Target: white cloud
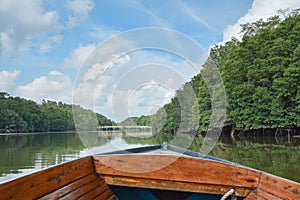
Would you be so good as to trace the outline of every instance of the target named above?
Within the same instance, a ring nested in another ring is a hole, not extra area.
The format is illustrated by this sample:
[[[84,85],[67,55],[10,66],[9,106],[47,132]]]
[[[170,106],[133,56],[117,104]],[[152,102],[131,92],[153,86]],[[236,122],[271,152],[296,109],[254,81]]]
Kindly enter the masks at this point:
[[[48,43],[44,43],[40,45],[40,53],[42,53],[43,54],[48,52],[52,49],[52,45]]]
[[[91,105],[95,106],[94,108],[97,112],[104,113],[111,119],[117,122],[119,122],[130,116],[134,116],[149,115],[155,113],[163,105],[169,102],[172,97],[174,96],[175,92],[174,88],[167,86],[170,84],[170,80],[168,80],[164,83],[159,83],[154,80],[150,80],[150,81],[137,88],[124,90],[119,88],[115,88],[109,85],[113,83],[112,79],[107,79],[109,80],[104,81],[107,85],[111,91],[107,91],[103,90],[99,91],[98,98],[97,96],[96,101],[91,103]]]
[[[0,35],[0,54],[3,51],[12,51],[13,49],[14,44],[13,43],[12,39],[10,38],[8,33],[4,32],[1,32]]]
[[[67,8],[71,10],[77,14],[85,17],[87,16],[89,11],[91,11],[94,6],[94,2],[91,0],[69,0],[67,4]]]
[[[97,26],[99,27],[95,27],[89,34],[90,36],[99,40],[99,42],[101,42],[116,34],[120,33],[120,31],[118,30],[113,29],[108,27],[102,26]]]
[[[170,98],[175,94],[175,90],[171,88],[167,87],[166,83],[159,83],[154,80],[150,80],[150,81],[144,84],[140,87],[134,89],[124,90],[115,89],[110,96],[111,108],[112,115],[115,121],[121,121],[131,116],[149,115],[154,114],[157,110],[159,108],[170,101]]]
[[[68,67],[79,68],[83,63],[88,56],[96,49],[96,45],[94,44],[88,44],[84,46],[81,43],[78,48],[74,49],[69,57],[64,58],[63,63],[60,65],[63,67]]]
[[[17,90],[23,97],[34,100],[38,102],[40,102],[44,99],[67,102],[67,103],[71,103],[72,95],[72,90],[73,88],[71,80],[65,75],[60,72],[56,71],[52,71],[46,76],[42,76],[33,80],[32,82],[26,85],[18,86]]]
[[[53,42],[57,43],[61,41],[62,39],[62,35],[61,34],[57,34],[55,35],[54,35],[50,37],[49,38],[50,41]]]
[[[159,108],[170,101],[175,94],[175,92],[184,82],[189,81],[191,77],[197,73],[193,67],[184,61],[175,59],[171,56],[162,55],[150,52],[135,52],[131,55],[132,61],[128,67],[126,74],[121,73],[111,78],[110,83],[113,84],[113,83],[117,84],[113,92],[113,103],[111,107],[114,113],[115,121],[120,121],[129,116],[136,116],[153,114]],[[111,95],[112,91],[103,91],[102,95],[107,93]]]
[[[104,71],[105,70],[111,67],[115,64],[119,64],[123,65],[131,61],[129,55],[120,56],[118,55],[112,55],[112,59],[104,63],[97,63],[91,66],[83,76],[83,80],[86,81],[90,81],[88,80],[95,81],[99,78],[99,77]]]
[[[270,17],[276,15],[277,11],[281,9],[296,9],[300,8],[300,1],[298,0],[254,0],[252,6],[244,16],[239,19],[236,23],[232,25],[228,25],[223,32],[223,42],[229,41],[232,37],[241,38],[240,34],[239,33],[241,30],[240,25],[243,24],[256,21],[260,19],[264,19],[265,20]]]
[[[48,52],[52,49],[54,44],[58,43],[62,40],[62,36],[59,34],[55,34],[57,35],[50,36],[45,43],[40,44],[40,53],[43,54]]]
[[[103,63],[98,63],[92,64],[90,68],[89,68],[82,74],[81,81],[75,87],[73,95],[73,99],[75,104],[79,104],[88,109],[93,109],[95,98],[99,103],[99,99],[106,101],[106,98],[103,98],[103,95],[108,95],[107,90],[110,90],[114,83],[112,82],[113,78],[107,74],[103,75],[104,71],[112,67],[112,66],[121,67],[131,61],[129,55],[122,56],[118,56],[113,54],[109,60]],[[99,85],[99,78],[101,83]]]
[[[30,0],[26,1],[8,0],[0,0],[0,49],[2,52],[17,53],[28,48],[30,41],[34,38],[46,36],[50,33],[59,31],[61,28],[58,15],[55,11],[47,11],[43,10],[41,1]]]
[[[99,64],[101,63],[93,64],[83,76],[83,80],[86,81],[93,81],[97,80],[98,77],[102,74],[105,69],[111,67],[112,65],[112,61],[111,63],[110,61],[105,63]]]
[[[121,37],[115,36],[113,42],[111,42],[100,45],[100,50],[99,47],[98,49],[96,44],[88,44],[84,45],[80,44],[77,48],[73,50],[69,56],[64,58],[62,63],[59,65],[62,67],[68,67],[79,68],[84,62],[88,57],[89,57],[89,63],[93,63],[87,67],[89,67],[89,68],[94,64],[98,64],[99,63],[104,64],[104,62],[97,61],[99,60],[103,61],[102,60],[103,56],[106,57],[107,55],[107,59],[110,63],[110,61],[114,60],[116,55],[121,55],[122,51],[118,49],[122,48],[120,47],[125,47],[125,49],[132,47],[134,45],[130,42],[132,41],[125,40]],[[93,54],[91,53],[96,53],[91,57],[88,56],[92,55]],[[120,59],[117,61],[120,62]],[[113,58],[110,57],[113,56]]]
[[[58,71],[50,71],[48,75],[53,77],[57,76],[58,77],[63,76],[63,73],[62,73]]]
[[[70,27],[74,27],[79,25],[79,22],[78,18],[72,16],[68,16],[68,26]]]
[[[79,45],[79,47],[73,50],[70,56],[65,58],[61,66],[71,66],[79,68],[78,74],[75,85],[73,97],[74,104],[79,104],[86,108],[90,109],[94,109],[94,104],[95,98],[98,98],[98,91],[101,90],[100,92],[103,99],[103,90],[108,91],[112,85],[105,86],[106,83],[111,84],[111,76],[109,75],[102,76],[102,72],[113,65],[114,67],[118,66],[122,68],[122,64],[130,61],[130,58],[126,55],[119,57],[124,51],[120,50],[120,47],[128,48],[132,45],[130,41],[125,40],[121,37],[115,37],[113,41],[100,45],[97,49],[95,44],[84,45]],[[99,86],[98,83],[99,79],[106,81]]]
[[[202,51],[199,52],[199,47],[188,42],[183,38],[171,33],[167,31],[161,38],[155,36],[161,36],[160,32],[149,33],[145,29],[141,29],[131,34],[126,33],[117,35],[99,45],[88,58],[81,67],[76,82],[73,97],[74,103],[96,111],[100,113],[104,113],[109,117],[117,121],[123,120],[123,116],[128,116],[128,110],[117,109],[130,100],[129,107],[125,106],[121,109],[129,109],[129,115],[139,115],[155,112],[157,108],[163,105],[171,99],[174,95],[175,90],[179,88],[183,83],[190,80],[194,75],[199,73],[198,65],[206,59],[201,57]],[[116,120],[113,114],[112,109],[119,113]],[[149,47],[161,47],[156,49],[148,48]],[[197,65],[196,67],[192,66],[190,62]],[[143,32],[148,37],[143,37]],[[158,38],[158,40],[152,40],[152,38]],[[112,105],[113,100],[116,104]]]
[[[94,101],[95,87],[95,83],[93,82],[85,82],[79,84],[74,88],[73,99],[73,104],[80,105],[88,109],[93,109]]]
[[[175,94],[175,90],[179,88],[184,82],[189,81],[192,76],[198,72],[185,61],[175,59],[171,56],[160,55],[160,52],[138,51],[125,56],[121,56],[120,59],[113,63],[113,61],[117,56],[112,56],[111,60],[102,64],[98,63],[88,68],[82,76],[82,82],[76,87],[75,94],[75,103],[94,110],[101,113],[105,113],[107,116],[116,121],[120,121],[129,116],[135,116],[153,114],[160,107],[169,101]]]
[[[62,38],[62,35],[60,34],[55,34],[57,35],[50,36],[45,43],[40,44],[40,53],[43,54],[48,52],[52,49],[54,44],[57,43],[61,42]]]
[[[16,87],[16,81],[19,75],[20,75],[20,71],[16,70],[10,71],[3,70],[5,71],[0,71],[0,91],[8,92],[9,93],[13,93],[15,91]]]
[[[73,12],[75,14],[69,17],[68,25],[71,27],[77,26],[81,22],[87,18],[89,12],[93,9],[94,5],[94,2],[91,0],[69,0],[67,3],[67,8]]]

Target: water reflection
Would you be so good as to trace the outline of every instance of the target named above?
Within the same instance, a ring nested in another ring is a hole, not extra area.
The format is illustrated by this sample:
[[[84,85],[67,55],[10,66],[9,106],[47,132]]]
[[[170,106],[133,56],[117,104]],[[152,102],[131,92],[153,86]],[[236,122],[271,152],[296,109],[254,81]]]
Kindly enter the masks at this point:
[[[20,173],[27,173],[35,169],[39,169],[74,159],[74,158],[78,157],[80,151],[84,148],[77,134],[75,133],[68,133],[50,134],[45,133],[41,134],[12,135],[0,135],[0,181],[15,177]]]
[[[222,137],[217,145],[210,154],[210,155],[218,157],[247,166],[264,171],[299,182],[300,182],[300,165],[299,167],[300,159],[300,140],[295,138],[282,137],[266,136],[242,136],[244,137],[239,137],[234,141],[229,137]]]
[[[174,136],[170,134],[156,134],[150,137],[132,137],[121,135],[102,136],[95,132],[90,132],[80,135],[74,133],[50,133],[36,134],[14,135],[0,135],[0,182],[43,168],[71,160],[80,157],[92,154],[141,146],[146,145],[161,144],[166,141],[172,144]],[[256,136],[249,137],[244,136],[233,139],[227,136],[221,136],[218,143],[210,153],[210,155],[218,157],[268,172],[290,179],[300,182],[300,150],[300,139],[281,137],[276,138],[271,136],[260,137]],[[204,139],[200,136],[195,138],[193,142],[189,148],[194,151],[199,151]],[[175,145],[185,145],[186,140],[190,141],[189,135],[183,135]]]

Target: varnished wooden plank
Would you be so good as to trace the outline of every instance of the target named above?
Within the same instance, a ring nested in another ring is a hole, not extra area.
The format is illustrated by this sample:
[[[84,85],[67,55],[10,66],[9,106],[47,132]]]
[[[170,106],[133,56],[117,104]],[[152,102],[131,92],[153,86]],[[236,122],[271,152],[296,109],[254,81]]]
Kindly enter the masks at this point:
[[[106,199],[108,200],[117,200],[118,198],[113,194]]]
[[[270,174],[264,173],[263,172],[261,179],[259,187],[260,190],[264,191],[264,193],[268,194],[272,194],[278,198],[296,200],[296,199],[300,200],[300,184],[295,182],[278,177]]]
[[[93,200],[117,200],[118,199],[112,192],[110,193],[108,194],[110,195],[102,194],[104,196],[99,195],[94,198]]]
[[[90,191],[99,186],[99,179],[98,181],[97,179],[93,181],[80,187],[66,195],[66,196],[63,197],[66,199],[77,199],[82,196],[83,196]]]
[[[103,200],[112,199],[118,199],[112,192],[110,189],[108,190],[107,190],[100,194],[101,195],[96,198],[98,199],[99,198]]]
[[[225,185],[231,187],[257,188],[258,186],[261,173],[255,170],[250,169],[207,160],[190,158],[188,157],[183,157],[152,155],[119,155],[115,156],[95,156],[94,160],[96,172],[101,175],[106,175],[141,178],[148,179],[166,180],[191,183],[199,183],[211,185]],[[144,173],[134,173],[134,171],[140,171],[144,169]],[[156,167],[158,162],[160,167],[166,164],[164,168]],[[109,166],[104,164],[109,162]],[[153,169],[157,169],[154,172]]]
[[[79,198],[77,199],[80,200],[90,200],[95,198],[100,195],[100,196],[107,191],[111,193],[112,195],[112,193],[106,184],[101,184],[103,185],[97,185],[99,186],[91,190]]]
[[[102,177],[108,185],[126,186],[133,187],[135,187],[157,189],[176,191],[189,192],[201,193],[214,194],[218,194],[222,195],[229,191],[232,187],[224,185],[213,185],[196,183],[192,183],[176,181],[162,180],[135,178],[118,176],[104,175]],[[235,194],[238,196],[242,197],[246,197],[252,190],[248,188],[238,187],[235,188]]]
[[[254,192],[251,192],[248,196],[243,199],[246,200],[269,200],[262,197],[257,195],[257,193],[253,191]]]
[[[277,200],[280,199],[276,196],[265,191],[261,189],[257,189],[257,196],[264,199],[269,200]]]
[[[45,200],[58,199],[77,189],[84,185],[89,183],[99,178],[96,174],[91,174],[87,176],[86,176],[63,187],[53,192],[46,195],[39,199],[41,200]]]
[[[0,185],[0,193],[2,199],[35,199],[45,195],[76,180],[93,172],[94,170],[91,157],[86,157],[66,163],[53,167],[28,175],[16,180],[8,182],[4,184]]]
[[[279,198],[279,197],[269,193],[260,189],[257,189],[253,191],[244,199],[247,200],[252,200],[256,199],[261,200],[278,200],[282,198]]]
[[[282,198],[278,198],[280,197],[273,195],[275,194],[271,194],[261,189],[256,189],[258,190],[253,191],[257,196],[257,198],[269,200],[277,200]]]
[[[77,199],[78,200],[91,200],[98,196],[99,194],[99,190],[97,189],[102,189],[97,187],[93,189],[87,193]]]

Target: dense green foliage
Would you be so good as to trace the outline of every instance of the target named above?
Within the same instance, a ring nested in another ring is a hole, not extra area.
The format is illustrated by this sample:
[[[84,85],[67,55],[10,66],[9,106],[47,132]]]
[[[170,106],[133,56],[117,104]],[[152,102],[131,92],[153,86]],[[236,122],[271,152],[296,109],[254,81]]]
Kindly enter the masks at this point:
[[[265,22],[261,20],[250,24],[246,24],[242,26],[243,37],[241,42],[234,39],[222,46],[216,46],[211,51],[211,56],[217,64],[222,76],[226,89],[228,104],[228,109],[231,123],[239,129],[255,129],[271,127],[272,128],[279,128],[300,125],[300,40],[300,16],[298,12],[287,13],[287,15],[283,20],[278,16],[270,18]]]
[[[149,125],[151,121],[150,116],[145,116],[143,115],[139,117],[129,117],[125,119],[125,120],[120,123],[120,125],[127,126],[132,126],[130,125],[137,126],[144,126]]]
[[[37,132],[54,131],[58,131],[75,130],[75,126],[73,116],[73,105],[65,104],[61,102],[58,103],[53,101],[43,101],[40,105],[32,101],[28,100],[18,97],[12,97],[8,94],[4,92],[0,92],[0,132]],[[104,125],[110,125],[113,123],[104,116],[100,114],[96,113],[96,114],[89,110],[84,109],[79,106],[74,106],[82,113],[92,115],[96,115],[95,121],[97,120],[95,124]],[[85,117],[82,121],[84,122]]]
[[[300,15],[298,11],[284,12],[279,16],[270,17],[267,21],[260,20],[256,22],[242,25],[242,40],[240,41],[234,38],[230,41],[223,45],[217,45],[211,49],[210,53],[209,60],[214,62],[220,72],[226,91],[226,107],[227,112],[226,119],[226,124],[236,128],[238,130],[248,130],[270,128],[294,128],[300,126]],[[190,113],[196,110],[195,104],[200,111],[186,118],[194,122],[198,122],[197,129],[203,131],[208,130],[211,117],[212,97],[209,91],[219,86],[206,83],[215,77],[210,73],[208,68],[205,64],[203,70],[189,82],[176,92],[176,96],[167,104],[162,107],[155,115],[151,116],[152,122],[154,126],[160,127],[164,131],[171,131],[178,130],[179,126],[182,122],[181,118],[184,104],[184,100],[180,99],[190,88],[185,86],[190,83],[197,97],[197,102],[194,102],[194,106],[190,106]],[[217,96],[225,95],[220,93]]]

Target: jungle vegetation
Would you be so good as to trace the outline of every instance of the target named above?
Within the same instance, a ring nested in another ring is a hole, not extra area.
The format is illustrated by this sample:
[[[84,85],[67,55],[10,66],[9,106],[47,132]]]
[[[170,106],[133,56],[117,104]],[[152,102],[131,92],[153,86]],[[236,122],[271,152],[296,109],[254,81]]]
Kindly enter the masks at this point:
[[[284,130],[293,131],[300,128],[300,17],[299,10],[291,11],[279,11],[277,15],[272,17],[265,21],[261,20],[255,22],[242,25],[241,40],[234,38],[224,44],[216,45],[211,49],[208,61],[213,61],[219,72],[227,93],[218,95],[226,95],[226,114],[225,125],[230,127],[234,131],[240,131],[271,130],[276,132]],[[149,117],[145,120],[145,115],[139,118],[135,117],[133,121],[137,124],[144,124],[140,121],[146,121],[157,127],[164,132],[173,132],[179,129],[181,121],[183,108],[187,102],[186,98],[181,98],[188,93],[191,86],[196,96],[192,107],[190,106],[190,116],[185,116],[190,122],[190,126],[198,131],[203,132],[208,130],[212,112],[212,98],[207,85],[207,76],[209,81],[215,78],[209,72],[209,65],[206,63],[200,73],[192,78],[192,80],[184,84],[182,88],[176,91],[176,95],[172,99],[170,103],[166,104],[155,114]],[[196,107],[200,111],[196,114],[192,114]],[[218,83],[212,87],[218,88]]]
[[[88,116],[96,115],[96,118],[98,125],[111,125],[113,122],[102,115],[98,113],[95,113],[90,110],[84,109],[80,106],[67,104],[61,102],[57,102],[48,100],[43,100],[41,104],[37,104],[36,102],[22,98],[18,97],[11,97],[8,93],[4,92],[0,92],[0,132],[37,132],[56,131],[60,131],[75,130],[76,128],[74,123],[73,114],[73,107],[80,111],[84,117],[83,119],[90,119],[85,116],[90,115]]]

